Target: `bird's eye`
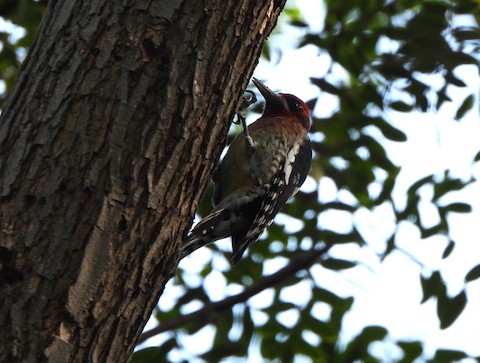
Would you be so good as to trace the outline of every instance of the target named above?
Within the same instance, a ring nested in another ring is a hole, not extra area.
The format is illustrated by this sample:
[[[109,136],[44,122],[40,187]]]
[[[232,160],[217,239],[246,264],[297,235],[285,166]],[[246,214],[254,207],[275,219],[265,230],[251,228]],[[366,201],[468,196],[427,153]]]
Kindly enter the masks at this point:
[[[302,106],[299,101],[294,98],[288,98],[287,102],[290,111],[293,112],[299,111],[303,109]]]

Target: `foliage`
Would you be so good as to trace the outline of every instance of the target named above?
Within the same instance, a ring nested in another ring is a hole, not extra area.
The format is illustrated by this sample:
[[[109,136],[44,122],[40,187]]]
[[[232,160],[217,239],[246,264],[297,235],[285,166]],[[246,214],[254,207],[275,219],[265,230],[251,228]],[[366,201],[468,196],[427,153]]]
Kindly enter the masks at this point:
[[[415,225],[423,239],[441,235],[450,240],[442,256],[447,259],[456,245],[450,236],[449,217],[452,213],[470,213],[470,205],[463,203],[447,203],[445,197],[466,187],[473,180],[463,180],[453,176],[447,169],[443,175],[430,175],[410,185],[406,194],[406,203],[400,204],[392,196],[400,170],[391,160],[384,147],[384,140],[403,143],[407,136],[391,122],[387,112],[422,112],[439,110],[442,105],[452,101],[449,96],[453,88],[466,86],[454,71],[463,64],[478,66],[478,59],[474,56],[480,45],[479,28],[454,25],[453,16],[468,13],[478,15],[478,6],[476,2],[418,1],[368,1],[342,2],[325,0],[326,14],[324,27],[320,33],[313,32],[301,19],[301,9],[288,9],[275,36],[282,33],[282,27],[291,26],[303,33],[298,47],[315,46],[319,52],[329,56],[331,64],[326,75],[310,79],[323,94],[328,93],[338,100],[338,109],[326,118],[313,120],[313,145],[316,152],[312,175],[323,175],[333,180],[338,190],[348,191],[353,198],[320,203],[317,189],[301,193],[283,211],[301,222],[303,227],[287,236],[281,223],[272,225],[265,240],[250,249],[248,259],[232,269],[223,262],[229,252],[228,243],[209,247],[215,253],[205,258],[203,267],[196,276],[187,266],[202,259],[198,255],[184,263],[173,285],[182,295],[173,308],[161,309],[157,315],[160,326],[176,311],[179,316],[193,300],[209,306],[213,291],[200,282],[216,278],[223,283],[218,289],[228,291],[242,287],[246,292],[265,274],[266,266],[294,261],[298,255],[331,244],[346,243],[369,244],[353,221],[348,232],[323,229],[318,222],[320,216],[333,210],[353,216],[360,209],[372,210],[387,205],[393,210],[396,225],[406,222]],[[234,357],[245,357],[247,351],[255,351],[266,361],[291,362],[300,357],[306,361],[325,362],[381,362],[386,361],[410,362],[425,357],[422,343],[418,341],[393,341],[385,328],[377,326],[366,327],[358,336],[343,344],[339,344],[342,332],[342,320],[353,304],[352,298],[338,296],[323,287],[321,276],[327,268],[334,271],[353,268],[358,262],[339,260],[325,253],[320,268],[306,266],[304,271],[281,280],[263,296],[264,303],[246,301],[234,309],[214,313],[205,321],[196,320],[178,328],[176,334],[194,335],[206,325],[214,331],[213,347],[198,355],[204,361],[215,362]],[[424,292],[423,302],[434,299],[441,328],[447,328],[459,317],[467,302],[466,289],[451,297],[439,270],[419,278]],[[430,202],[438,212],[439,222],[432,226],[423,224],[419,206],[425,199],[420,196],[425,188],[432,188],[433,194]],[[436,352],[431,361],[448,361],[467,357],[466,353],[443,349]],[[378,258],[383,259],[397,249],[397,227],[385,241],[385,249]],[[474,95],[468,95],[455,113],[459,121],[474,106]],[[271,62],[281,53],[271,42],[263,53]],[[466,281],[473,281],[480,276],[478,265],[467,274]],[[443,79],[441,87],[430,84],[427,75],[434,75]],[[202,216],[210,208],[208,196],[199,211]],[[306,291],[302,300],[291,296],[292,291]],[[333,69],[341,67],[347,77],[339,77]],[[383,347],[390,347],[391,357],[382,356]],[[385,51],[378,44],[387,42],[393,50]],[[317,98],[308,102],[312,109],[316,107]],[[381,190],[374,194],[372,186],[379,184]],[[184,349],[179,338],[179,355]]]
[[[477,1],[370,0],[345,2],[325,0],[326,18],[321,32],[313,32],[302,19],[301,9],[287,8],[277,34],[286,26],[298,29],[302,35],[298,47],[313,46],[330,59],[330,67],[324,76],[310,79],[321,92],[333,96],[339,102],[336,111],[323,119],[313,119],[313,147],[316,152],[312,175],[323,175],[332,180],[339,191],[348,191],[350,198],[319,203],[318,189],[302,192],[283,211],[303,225],[287,237],[282,224],[272,224],[264,241],[255,245],[239,265],[232,269],[225,261],[230,250],[227,244],[216,244],[208,247],[213,253],[196,252],[197,272],[182,265],[170,288],[172,296],[177,295],[175,301],[160,306],[153,314],[160,324],[163,342],[159,347],[141,350],[134,355],[134,362],[160,362],[166,360],[180,360],[190,354],[182,342],[184,335],[193,335],[207,327],[213,332],[212,342],[201,341],[205,348],[195,356],[203,361],[218,362],[226,358],[245,357],[249,351],[262,356],[264,361],[291,362],[301,357],[306,361],[325,362],[384,362],[386,357],[378,357],[379,346],[393,346],[394,353],[387,361],[410,362],[425,355],[420,341],[393,341],[384,327],[370,325],[348,342],[338,343],[342,333],[342,321],[354,302],[351,297],[337,295],[323,286],[322,276],[327,270],[338,271],[354,268],[358,262],[337,259],[327,252],[330,245],[345,243],[367,245],[368,241],[353,221],[348,231],[327,230],[318,224],[319,217],[333,210],[353,217],[358,210],[372,210],[387,205],[393,210],[396,225],[405,222],[415,225],[424,239],[442,234],[450,241],[444,250],[443,258],[448,258],[456,246],[450,235],[449,214],[470,212],[470,205],[463,203],[445,203],[445,197],[464,188],[472,181],[455,178],[448,170],[442,175],[430,175],[409,186],[404,205],[399,205],[392,195],[400,170],[392,161],[384,148],[383,141],[404,142],[407,136],[388,119],[388,110],[402,112],[439,110],[442,105],[451,101],[449,95],[452,88],[465,87],[465,82],[456,76],[455,69],[466,64],[478,66],[480,61],[474,55],[480,48],[480,29],[475,26],[458,26],[451,20],[458,14],[470,14],[478,19],[480,9]],[[22,26],[26,31],[23,37],[14,41],[10,34],[1,31],[0,77],[5,83],[7,93],[11,88],[25,48],[32,39],[46,1],[8,1],[0,1],[0,13],[2,17]],[[467,302],[465,288],[453,297],[449,295],[440,270],[420,277],[424,301],[436,300],[438,317],[442,328],[450,326],[462,312]],[[425,187],[434,190],[430,202],[438,212],[439,222],[431,227],[423,224],[418,205],[422,202],[421,192]],[[312,261],[288,276],[275,275],[269,280],[264,277],[275,267],[298,263],[313,251],[320,253],[321,265]],[[467,357],[463,351],[438,350],[430,361],[445,362]],[[461,120],[475,105],[475,95],[469,95],[460,103],[455,118]],[[385,247],[379,258],[384,258],[397,249],[397,227],[385,241]],[[480,265],[471,268],[465,277],[466,284],[480,278]],[[255,298],[241,300],[241,291],[260,290],[265,289]],[[441,87],[430,85],[424,75],[435,75],[443,79]],[[210,189],[198,212],[202,216],[210,209]],[[278,50],[270,43],[263,53],[267,57]],[[393,48],[390,52],[382,49],[379,44],[388,41]],[[238,296],[236,304],[221,299],[228,295]],[[209,281],[215,281],[217,295],[212,297]],[[198,309],[195,319],[181,319],[190,312]],[[339,78],[334,68],[343,70],[346,76]],[[308,103],[314,109],[317,103],[317,97]],[[381,187],[379,193],[372,192],[374,185]],[[2,107],[6,92],[0,96]],[[304,296],[296,296],[300,290]]]
[[[40,22],[40,20],[45,10],[47,1],[43,0],[0,0],[0,17],[17,27],[12,33],[10,30],[11,26],[6,29],[0,29],[0,109],[2,109],[9,91],[11,90],[24,57],[26,53],[26,49],[33,40]]]

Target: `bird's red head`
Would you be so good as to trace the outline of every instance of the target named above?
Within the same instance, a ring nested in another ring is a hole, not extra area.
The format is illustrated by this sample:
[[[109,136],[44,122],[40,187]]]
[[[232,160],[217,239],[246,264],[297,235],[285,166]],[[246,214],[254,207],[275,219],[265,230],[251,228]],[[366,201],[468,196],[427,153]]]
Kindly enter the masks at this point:
[[[307,105],[299,98],[291,94],[279,93],[275,93],[263,83],[253,77],[253,82],[265,99],[266,103],[263,116],[274,116],[281,115],[293,117],[308,131],[311,129],[311,120],[310,111]]]

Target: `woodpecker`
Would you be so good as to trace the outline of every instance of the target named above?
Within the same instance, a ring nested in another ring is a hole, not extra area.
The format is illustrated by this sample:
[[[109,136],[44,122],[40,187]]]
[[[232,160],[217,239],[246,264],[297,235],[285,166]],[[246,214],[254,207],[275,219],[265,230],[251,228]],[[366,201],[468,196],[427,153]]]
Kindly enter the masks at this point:
[[[295,195],[306,178],[311,166],[312,152],[308,135],[311,125],[310,110],[304,102],[292,94],[275,93],[259,80],[253,78],[253,82],[265,99],[265,106],[261,117],[246,128],[243,118],[243,132],[234,139],[225,156],[214,173],[214,183],[213,210],[195,226],[187,238],[182,249],[182,257],[207,244],[231,236],[233,251],[230,262],[237,264],[248,247],[256,241],[289,199]]]

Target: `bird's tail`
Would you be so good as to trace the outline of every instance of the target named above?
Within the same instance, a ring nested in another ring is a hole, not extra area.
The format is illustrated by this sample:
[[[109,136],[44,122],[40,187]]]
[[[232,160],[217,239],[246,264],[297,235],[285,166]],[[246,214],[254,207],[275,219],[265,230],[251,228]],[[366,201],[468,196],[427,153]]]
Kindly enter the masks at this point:
[[[222,238],[224,238],[230,235],[230,230],[229,230],[226,222],[230,217],[230,211],[222,208],[208,215],[197,224],[185,241],[182,250],[182,258],[190,254],[196,250],[206,245]]]
[[[261,200],[260,196],[263,191],[263,187],[259,187],[241,198],[240,206],[234,207],[235,203],[240,196],[234,194],[220,202],[214,210],[197,224],[185,241],[182,250],[181,259],[199,248],[205,245],[226,237],[232,236],[234,255],[232,262],[237,263],[248,245],[243,243],[246,233],[248,232],[260,206]],[[263,228],[259,233],[263,232]]]

